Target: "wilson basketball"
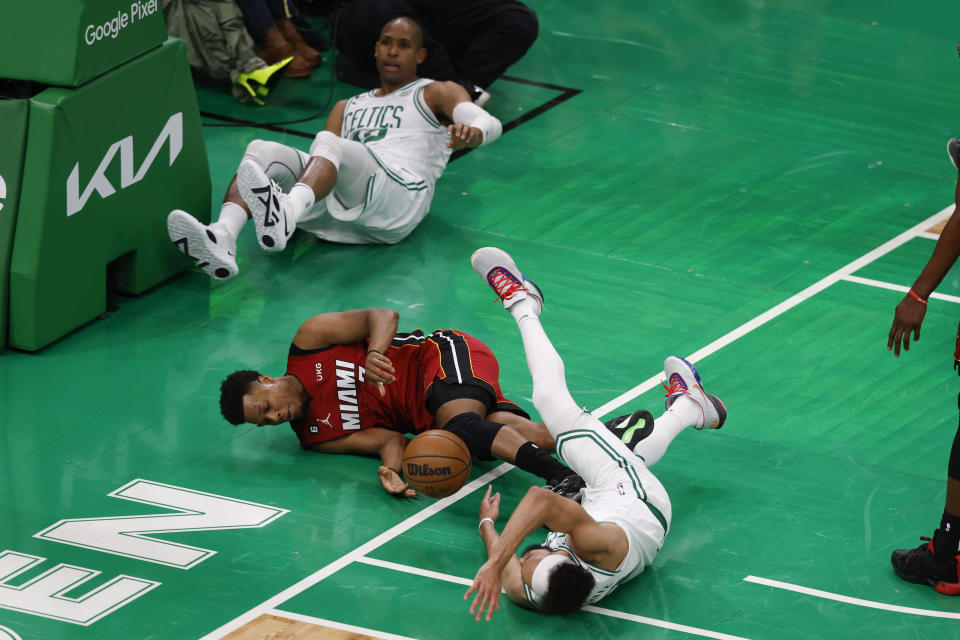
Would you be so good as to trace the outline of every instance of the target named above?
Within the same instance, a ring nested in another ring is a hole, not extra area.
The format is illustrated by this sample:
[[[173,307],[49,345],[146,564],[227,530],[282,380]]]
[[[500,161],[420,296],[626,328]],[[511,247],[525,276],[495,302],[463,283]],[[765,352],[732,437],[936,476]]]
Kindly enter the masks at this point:
[[[406,446],[403,462],[404,477],[411,487],[419,493],[434,498],[441,498],[453,494],[465,484],[471,470],[471,458],[469,450],[460,437],[445,430],[431,429],[418,435]]]

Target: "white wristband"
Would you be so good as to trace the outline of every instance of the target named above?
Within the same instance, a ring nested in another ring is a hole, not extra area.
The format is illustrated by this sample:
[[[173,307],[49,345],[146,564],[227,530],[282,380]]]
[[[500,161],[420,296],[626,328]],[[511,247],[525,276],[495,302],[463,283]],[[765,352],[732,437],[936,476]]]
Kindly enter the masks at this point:
[[[502,125],[499,120],[491,115],[483,109],[470,102],[461,102],[454,107],[452,114],[454,122],[462,122],[468,126],[479,128],[483,135],[481,146],[489,144],[498,138],[502,132]]]
[[[493,519],[489,517],[484,517],[486,518],[481,519],[478,525],[478,531],[481,529],[484,522],[488,521],[493,525],[495,524]]]

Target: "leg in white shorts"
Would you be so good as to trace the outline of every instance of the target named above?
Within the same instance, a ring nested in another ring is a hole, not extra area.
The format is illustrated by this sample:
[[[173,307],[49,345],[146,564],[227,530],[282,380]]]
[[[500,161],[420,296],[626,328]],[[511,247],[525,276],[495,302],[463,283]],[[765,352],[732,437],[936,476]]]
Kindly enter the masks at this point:
[[[392,244],[404,239],[426,215],[433,190],[412,191],[385,170],[366,146],[358,142],[341,138],[330,132],[324,131],[317,134],[310,150],[310,156],[318,156],[329,160],[339,172],[333,191],[297,219],[297,227],[321,238],[335,242],[355,244],[381,243]]]

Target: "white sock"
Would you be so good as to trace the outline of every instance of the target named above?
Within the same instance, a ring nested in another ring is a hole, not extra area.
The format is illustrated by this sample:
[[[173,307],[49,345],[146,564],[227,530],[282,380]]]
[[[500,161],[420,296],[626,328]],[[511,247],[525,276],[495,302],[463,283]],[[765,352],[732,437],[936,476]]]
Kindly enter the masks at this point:
[[[569,426],[572,420],[582,413],[582,409],[575,403],[568,390],[565,379],[564,364],[546,334],[534,310],[533,301],[524,300],[517,303],[509,310],[516,320],[521,334],[525,355],[533,382],[533,403],[551,434],[556,437],[558,430]]]
[[[646,466],[650,467],[659,461],[675,437],[685,429],[698,423],[700,414],[699,410],[691,399],[685,396],[680,396],[674,401],[669,410],[655,420],[652,432],[634,447],[633,452],[645,462]]]
[[[287,208],[286,213],[291,224],[295,225],[297,221],[303,214],[314,206],[315,202],[315,195],[313,189],[306,184],[298,182],[292,187],[288,196],[288,200],[293,206]]]
[[[224,202],[221,207],[219,216],[217,221],[211,224],[210,228],[220,232],[228,236],[235,242],[248,218],[247,213],[240,205],[232,202]]]
[[[518,324],[526,316],[531,316],[536,317],[536,302],[528,296],[527,298],[517,301],[509,308],[509,312]]]

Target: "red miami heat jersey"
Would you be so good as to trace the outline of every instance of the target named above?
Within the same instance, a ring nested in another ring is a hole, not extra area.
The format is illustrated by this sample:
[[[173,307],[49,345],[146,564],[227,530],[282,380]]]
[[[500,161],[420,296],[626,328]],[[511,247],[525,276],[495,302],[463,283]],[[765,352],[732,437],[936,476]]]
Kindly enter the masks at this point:
[[[303,447],[335,439],[366,428],[381,427],[405,433],[416,433],[435,427],[434,418],[426,408],[426,397],[432,384],[437,380],[455,384],[479,386],[489,391],[495,400],[496,408],[525,415],[517,406],[504,399],[498,383],[499,368],[493,353],[480,341],[460,332],[449,330],[437,330],[427,336],[418,330],[410,333],[397,333],[385,354],[394,366],[396,382],[384,386],[385,396],[381,397],[377,386],[365,383],[365,366],[368,340],[307,351],[291,344],[286,375],[294,375],[303,385],[310,398],[304,414],[290,423]]]

